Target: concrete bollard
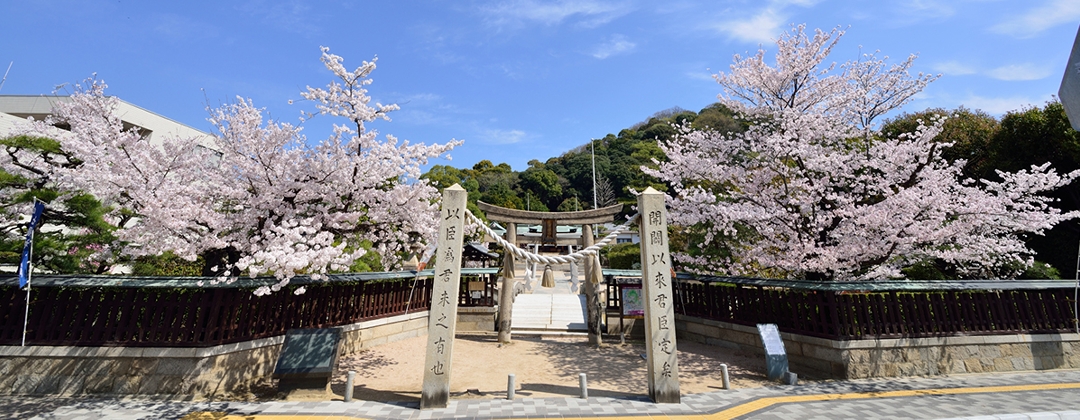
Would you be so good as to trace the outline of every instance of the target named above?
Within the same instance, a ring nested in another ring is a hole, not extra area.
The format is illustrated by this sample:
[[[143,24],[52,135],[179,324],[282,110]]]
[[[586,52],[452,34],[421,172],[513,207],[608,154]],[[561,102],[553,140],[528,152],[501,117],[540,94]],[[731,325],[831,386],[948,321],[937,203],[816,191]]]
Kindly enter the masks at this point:
[[[788,371],[783,374],[782,381],[787,385],[796,385],[798,380],[797,374],[789,371]]]
[[[354,386],[356,371],[348,371],[344,399],[345,402],[351,402],[353,398]]]
[[[728,367],[726,364],[721,364],[722,384],[723,389],[730,390],[730,383]]]
[[[580,373],[579,375],[580,397],[584,399],[588,398],[587,384],[587,380],[586,373]]]
[[[507,391],[507,400],[514,400],[515,396],[515,374],[510,373],[512,374],[508,374]]]

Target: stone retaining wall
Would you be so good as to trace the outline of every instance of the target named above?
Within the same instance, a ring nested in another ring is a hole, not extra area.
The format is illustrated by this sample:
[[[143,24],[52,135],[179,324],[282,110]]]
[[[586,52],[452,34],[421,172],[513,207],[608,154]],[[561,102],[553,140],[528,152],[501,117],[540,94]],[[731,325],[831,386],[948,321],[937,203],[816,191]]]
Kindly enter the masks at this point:
[[[1032,334],[853,340],[832,340],[787,333],[781,333],[789,360],[790,369],[797,374],[815,377],[846,379],[883,377],[926,376],[964,373],[997,372],[1080,368],[1080,342],[1080,335],[1074,333],[1054,334]],[[677,316],[676,328],[679,340],[687,340],[764,355],[763,348],[757,328],[687,316]]]
[[[278,336],[253,341],[202,348],[75,347],[53,346],[0,346],[0,395],[26,394],[51,395],[121,395],[125,394],[158,395],[182,399],[202,399],[245,393],[261,382],[266,382],[272,374],[285,336]],[[351,354],[377,345],[426,334],[429,312],[424,311],[343,326],[342,354]]]
[[[494,332],[497,312],[497,307],[459,307],[457,313],[456,332]]]

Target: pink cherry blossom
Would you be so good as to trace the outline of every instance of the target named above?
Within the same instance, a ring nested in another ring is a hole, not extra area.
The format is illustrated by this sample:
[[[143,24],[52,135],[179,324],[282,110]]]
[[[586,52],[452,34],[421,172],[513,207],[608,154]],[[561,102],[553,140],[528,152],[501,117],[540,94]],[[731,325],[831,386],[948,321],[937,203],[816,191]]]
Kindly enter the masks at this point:
[[[386,117],[397,105],[371,104],[366,91],[375,62],[365,62],[351,73],[342,66],[342,59],[323,48],[322,61],[337,79],[325,88],[308,88],[300,94],[315,105],[314,111],[304,113],[303,123],[317,121],[319,116],[347,119],[347,124],[335,124],[331,137],[312,143],[301,134],[302,127],[263,118],[263,110],[244,98],[210,112],[215,132],[211,142],[173,137],[158,147],[143,139],[135,129],[126,129],[116,111],[118,99],[104,95],[105,83],[92,79],[75,90],[69,101],[58,101],[49,120],[31,122],[17,133],[34,133],[56,138],[78,162],[51,165],[50,181],[63,191],[87,191],[114,208],[106,218],[116,223],[124,255],[156,255],[168,250],[190,261],[210,250],[233,249],[240,255],[235,264],[217,266],[223,273],[235,268],[251,276],[274,275],[279,282],[256,293],[262,294],[281,289],[295,275],[305,273],[317,278],[331,272],[345,270],[365,253],[360,242],[371,241],[385,264],[392,266],[413,237],[432,242],[436,230],[438,190],[419,178],[421,166],[430,158],[444,156],[462,141],[453,140],[443,144],[414,144],[364,128],[364,123]],[[70,127],[69,132],[52,127],[60,123]]]
[[[1063,213],[1043,194],[1073,181],[1080,173],[1058,174],[1046,164],[1015,173],[1001,173],[1002,182],[962,179],[963,161],[947,162],[940,151],[951,144],[932,141],[945,118],[924,122],[915,132],[887,139],[874,127],[874,119],[905,104],[935,77],[908,74],[914,56],[893,67],[871,55],[838,66],[825,61],[843,32],[836,30],[807,37],[801,25],[778,39],[775,65],[766,64],[764,50],[746,60],[737,55],[729,73],[715,76],[723,91],[718,99],[752,123],[745,133],[728,133],[679,127],[675,140],[660,145],[670,160],[644,172],[672,183],[671,220],[701,234],[703,248],[721,246],[729,252],[711,255],[680,254],[675,257],[689,269],[700,272],[843,280],[867,280],[903,277],[901,269],[921,261],[940,259],[956,266],[961,275],[976,277],[1011,276],[1033,261],[1021,235],[1042,233],[1059,222],[1080,216],[1077,212]]]

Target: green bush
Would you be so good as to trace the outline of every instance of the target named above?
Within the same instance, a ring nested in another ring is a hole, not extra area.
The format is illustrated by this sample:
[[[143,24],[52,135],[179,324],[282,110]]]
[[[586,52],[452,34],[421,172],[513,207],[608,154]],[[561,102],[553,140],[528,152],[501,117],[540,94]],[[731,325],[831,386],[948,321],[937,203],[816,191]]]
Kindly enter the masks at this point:
[[[606,266],[615,269],[640,269],[640,245],[631,243],[623,243],[607,247],[601,251],[601,255],[606,261]]]
[[[1032,266],[1026,269],[1017,279],[1059,279],[1061,278],[1059,270],[1052,265],[1039,261],[1035,261]]]
[[[194,261],[188,261],[177,256],[171,252],[167,251],[165,253],[155,256],[144,256],[135,258],[132,265],[132,274],[139,276],[201,276],[204,263],[203,257],[199,257]]]

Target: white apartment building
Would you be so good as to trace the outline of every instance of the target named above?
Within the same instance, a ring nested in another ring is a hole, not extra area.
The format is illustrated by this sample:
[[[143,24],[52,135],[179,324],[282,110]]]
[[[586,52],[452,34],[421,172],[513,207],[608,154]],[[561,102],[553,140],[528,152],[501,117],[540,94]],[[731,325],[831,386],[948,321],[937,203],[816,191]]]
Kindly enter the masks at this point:
[[[160,144],[167,138],[195,138],[200,139],[200,143],[207,147],[212,147],[212,136],[208,133],[175,121],[120,99],[117,111],[126,128],[136,128],[148,140],[153,144]],[[5,137],[16,125],[18,121],[32,117],[36,120],[42,120],[50,114],[54,103],[61,101],[70,101],[69,96],[27,95],[0,95],[0,137]]]

